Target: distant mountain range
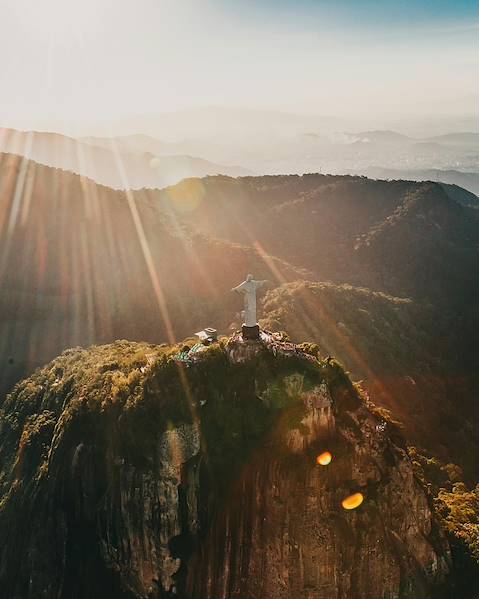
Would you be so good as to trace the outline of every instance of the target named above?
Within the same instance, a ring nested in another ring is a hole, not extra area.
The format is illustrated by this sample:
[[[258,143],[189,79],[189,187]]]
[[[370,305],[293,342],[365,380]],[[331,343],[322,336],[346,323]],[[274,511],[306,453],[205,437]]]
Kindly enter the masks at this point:
[[[399,144],[410,143],[414,141],[412,138],[393,131],[385,130],[375,130],[373,131],[367,131],[356,133],[350,133],[346,134],[353,142],[388,144]]]
[[[15,131],[11,129],[0,129],[0,151],[24,156],[46,165],[80,174],[115,189],[159,188],[174,184],[185,178],[220,174],[235,177],[257,173],[268,174],[323,172],[334,174],[364,174],[368,176],[417,180],[430,180],[459,186],[475,194],[479,194],[479,133],[459,132],[423,138],[408,136],[393,130],[374,129],[351,132],[333,131],[332,125],[345,125],[327,118],[259,111],[198,109],[184,112],[184,122],[176,115],[169,123],[163,114],[154,129],[163,132],[158,138],[154,135],[136,134],[113,137],[82,137],[77,139],[56,133]],[[476,200],[470,196],[465,202],[473,206]],[[457,191],[457,200],[462,192]]]
[[[370,131],[365,131],[357,133],[349,133],[348,135],[361,141],[372,143],[392,143],[396,144],[413,143],[441,144],[448,145],[470,145],[479,146],[479,133],[467,132],[457,132],[424,138],[417,138],[401,134],[394,131],[386,130],[374,130]]]
[[[393,131],[374,130],[325,136],[316,135],[308,137],[308,143],[303,144],[308,148],[303,167],[314,166],[321,166],[321,170],[337,174],[345,173],[366,175],[372,177],[406,179],[422,181],[430,180],[458,186],[477,195],[479,191],[479,134],[470,132],[449,134],[422,139],[410,137]],[[471,196],[466,202],[473,206],[477,201]]]
[[[379,167],[370,167],[367,171],[368,176],[377,178],[388,179],[403,179],[417,181],[428,181],[439,182],[460,188],[456,190],[456,199],[466,205],[475,206],[479,205],[477,194],[479,194],[479,173],[469,172],[463,172],[455,170],[427,169],[391,169]]]
[[[446,144],[470,145],[479,146],[479,133],[467,132],[460,133],[453,133],[436,136],[428,139],[427,141]]]
[[[44,132],[25,132],[0,128],[0,152],[14,154],[32,159],[39,163],[75,173],[92,179],[98,183],[117,189],[157,188],[173,184],[187,177],[221,174],[236,176],[248,174],[249,170],[238,167],[216,164],[207,160],[188,155],[169,155],[164,152],[165,145],[147,136],[134,136],[123,138],[78,140],[61,134]]]

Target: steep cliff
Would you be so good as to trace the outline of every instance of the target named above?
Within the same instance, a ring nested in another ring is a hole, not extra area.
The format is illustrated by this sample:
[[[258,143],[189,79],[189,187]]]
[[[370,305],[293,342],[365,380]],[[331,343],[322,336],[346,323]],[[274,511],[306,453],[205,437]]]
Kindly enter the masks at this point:
[[[328,283],[297,282],[284,285],[268,292],[263,301],[263,327],[284,330],[293,339],[314,340],[319,344],[324,354],[335,356],[350,372],[353,380],[361,380],[363,389],[373,398],[375,403],[389,410],[403,425],[408,442],[424,449],[446,463],[459,463],[472,485],[479,479],[479,441],[476,430],[479,425],[479,379],[466,358],[471,358],[465,335],[461,338],[464,347],[458,350],[458,331],[462,327],[461,315],[438,310],[436,306],[408,298],[400,298],[362,288]]]
[[[0,421],[0,582],[4,599],[67,598],[143,599],[174,596],[203,599],[240,598],[378,599],[436,597],[450,570],[450,550],[421,485],[417,480],[397,426],[361,396],[337,362],[317,360],[315,347],[294,346],[265,333],[261,342],[244,342],[237,336],[192,353],[187,346],[168,347],[126,342],[68,351],[16,387],[3,405]]]

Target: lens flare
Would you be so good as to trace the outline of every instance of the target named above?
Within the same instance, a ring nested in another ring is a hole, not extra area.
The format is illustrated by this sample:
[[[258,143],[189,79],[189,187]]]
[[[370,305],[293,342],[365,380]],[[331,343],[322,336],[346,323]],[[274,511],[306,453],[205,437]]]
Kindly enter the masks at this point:
[[[206,193],[205,184],[199,179],[190,178],[182,181],[179,184],[169,188],[167,192],[172,205],[179,213],[193,212],[194,210],[198,209]]]
[[[359,492],[346,497],[342,502],[342,507],[347,510],[350,510],[355,509],[360,506],[363,502],[364,500],[364,496]]]
[[[328,451],[326,451],[317,456],[316,461],[318,465],[326,466],[330,464],[332,460],[332,454]]]

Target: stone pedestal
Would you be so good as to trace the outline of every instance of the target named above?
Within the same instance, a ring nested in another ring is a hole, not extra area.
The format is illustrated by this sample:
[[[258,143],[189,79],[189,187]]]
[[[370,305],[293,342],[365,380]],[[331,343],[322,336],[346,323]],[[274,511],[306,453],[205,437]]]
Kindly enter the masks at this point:
[[[259,340],[260,336],[259,337],[260,329],[258,323],[254,326],[246,326],[244,323],[242,326],[242,336],[244,340]]]

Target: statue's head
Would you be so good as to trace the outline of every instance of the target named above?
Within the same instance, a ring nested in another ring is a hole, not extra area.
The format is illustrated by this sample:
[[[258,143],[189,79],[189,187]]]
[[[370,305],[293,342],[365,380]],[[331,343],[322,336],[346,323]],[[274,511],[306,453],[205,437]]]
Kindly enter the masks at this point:
[[[249,281],[253,280],[253,276],[252,274],[248,274],[246,278],[246,281]]]

